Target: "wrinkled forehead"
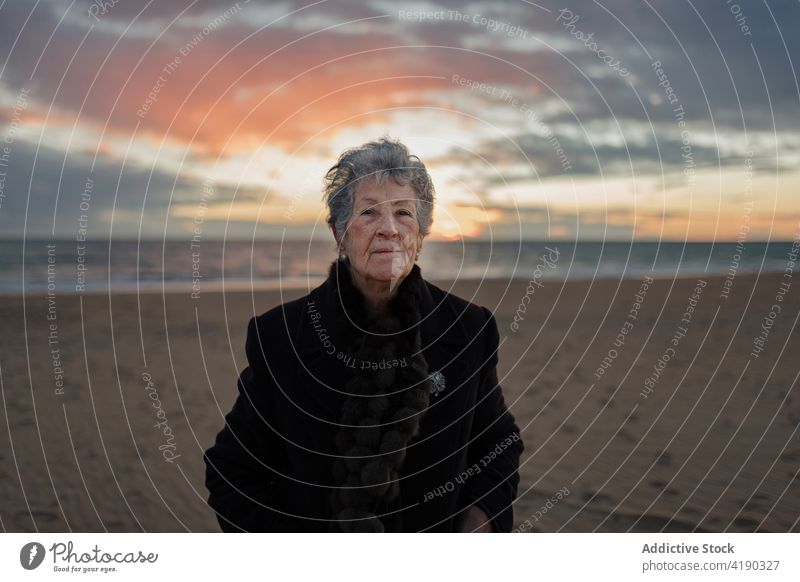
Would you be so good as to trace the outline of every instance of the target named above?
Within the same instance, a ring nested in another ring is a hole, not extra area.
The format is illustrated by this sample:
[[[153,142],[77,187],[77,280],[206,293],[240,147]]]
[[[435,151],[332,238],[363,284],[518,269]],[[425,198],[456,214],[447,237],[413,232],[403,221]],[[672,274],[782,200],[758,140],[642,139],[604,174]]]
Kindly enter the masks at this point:
[[[389,203],[394,206],[402,206],[413,205],[417,199],[416,193],[410,184],[401,185],[391,178],[387,178],[380,185],[374,177],[370,177],[363,180],[356,186],[354,193],[354,205],[359,206],[367,206],[384,204]]]

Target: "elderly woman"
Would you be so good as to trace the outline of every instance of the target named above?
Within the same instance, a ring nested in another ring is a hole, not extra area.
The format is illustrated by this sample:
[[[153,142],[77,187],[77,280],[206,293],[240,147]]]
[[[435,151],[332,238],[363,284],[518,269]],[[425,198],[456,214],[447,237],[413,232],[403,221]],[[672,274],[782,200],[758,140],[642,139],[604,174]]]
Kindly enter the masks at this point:
[[[206,453],[208,501],[224,531],[336,531],[355,532],[455,531],[510,532],[518,480],[518,462],[523,446],[515,420],[506,407],[496,374],[498,333],[493,314],[424,280],[416,261],[431,226],[434,189],[425,165],[401,143],[384,138],[345,152],[327,173],[325,199],[340,258],[332,262],[327,279],[304,297],[284,303],[249,321],[246,344],[247,367],[238,378],[239,395],[214,445]]]

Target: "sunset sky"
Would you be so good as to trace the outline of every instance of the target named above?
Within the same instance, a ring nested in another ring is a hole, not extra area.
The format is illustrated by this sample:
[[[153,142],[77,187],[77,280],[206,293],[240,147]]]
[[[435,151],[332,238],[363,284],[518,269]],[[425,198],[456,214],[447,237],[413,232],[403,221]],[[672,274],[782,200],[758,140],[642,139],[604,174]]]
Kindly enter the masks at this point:
[[[322,199],[322,177],[343,150],[386,135],[403,140],[429,167],[438,194],[432,239],[734,240],[744,227],[749,240],[791,240],[800,229],[800,89],[798,85],[800,2],[640,1],[568,2],[354,2],[100,1],[13,0],[0,7],[0,237],[73,238],[84,227],[91,238],[188,239],[199,224],[203,237],[329,239]]]

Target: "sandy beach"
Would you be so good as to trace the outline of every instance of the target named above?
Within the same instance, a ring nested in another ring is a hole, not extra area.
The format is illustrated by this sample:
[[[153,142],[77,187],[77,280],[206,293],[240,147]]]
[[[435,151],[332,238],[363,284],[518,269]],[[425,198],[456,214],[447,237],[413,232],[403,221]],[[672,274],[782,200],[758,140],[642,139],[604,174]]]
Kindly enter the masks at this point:
[[[434,281],[440,286],[495,311],[501,340],[498,375],[525,442],[519,498],[515,506],[516,529],[529,532],[658,531],[800,532],[800,395],[796,384],[800,370],[800,291],[779,274],[737,276],[729,288],[723,279],[550,281],[528,288],[528,282]],[[205,502],[203,452],[212,442],[235,398],[237,375],[245,365],[244,340],[248,317],[307,292],[295,289],[282,292],[201,293],[198,300],[185,293],[129,295],[0,296],[0,374],[3,408],[0,433],[0,524],[5,532],[128,532],[219,531],[215,517]]]

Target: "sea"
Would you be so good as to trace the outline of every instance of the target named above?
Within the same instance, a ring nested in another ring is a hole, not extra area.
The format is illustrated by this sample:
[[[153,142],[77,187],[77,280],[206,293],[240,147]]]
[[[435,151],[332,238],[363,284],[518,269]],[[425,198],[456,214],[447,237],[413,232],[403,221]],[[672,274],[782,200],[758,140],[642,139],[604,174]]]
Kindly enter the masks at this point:
[[[227,290],[258,290],[284,288],[312,288],[322,281],[336,255],[334,245],[328,242],[203,240],[199,242],[183,241],[120,240],[83,242],[58,240],[0,240],[0,294],[40,293],[181,292]],[[419,264],[424,278],[445,281],[464,278],[502,280],[573,280],[639,278],[647,275],[657,278],[693,277],[707,275],[741,275],[749,273],[783,272],[798,247],[791,242],[605,242],[541,241],[492,242],[471,240],[454,242],[425,241]]]

